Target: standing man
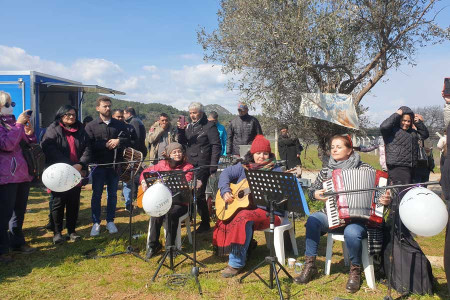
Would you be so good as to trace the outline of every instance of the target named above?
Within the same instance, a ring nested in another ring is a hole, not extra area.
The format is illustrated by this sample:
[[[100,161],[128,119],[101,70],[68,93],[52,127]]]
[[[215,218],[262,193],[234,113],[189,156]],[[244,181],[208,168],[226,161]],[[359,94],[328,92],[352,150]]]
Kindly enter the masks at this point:
[[[216,126],[218,130],[221,143],[222,147],[222,151],[221,154],[222,156],[226,156],[227,133],[225,127],[219,122],[218,121],[218,113],[215,111],[211,111],[208,116],[208,121],[212,122],[217,125]]]
[[[124,114],[125,122],[130,125],[133,126],[137,136],[136,148],[135,149],[143,153],[143,157],[144,159],[147,155],[147,148],[145,144],[146,132],[145,126],[144,125],[142,121],[139,117],[137,117],[135,109],[132,107],[128,107],[124,109]]]
[[[228,133],[226,150],[228,155],[232,155],[239,156],[240,152],[239,145],[250,145],[256,136],[256,135],[263,134],[259,121],[254,117],[248,114],[248,106],[243,103],[239,103],[238,110],[239,116],[232,120],[228,129]]]
[[[169,116],[165,113],[161,113],[158,120],[150,127],[148,135],[149,149],[149,159],[164,159],[163,154],[165,150],[166,146],[175,141],[176,141],[176,134],[175,130],[170,123]]]
[[[280,159],[286,161],[286,169],[288,170],[293,168],[297,166],[301,166],[301,162],[300,155],[303,148],[298,139],[299,138],[291,138],[288,129],[288,125],[281,125],[280,135],[278,139],[278,148]]]
[[[135,129],[132,125],[125,123],[124,110],[120,109],[114,109],[112,114],[112,118],[122,122],[126,125],[128,132],[130,135],[130,146],[134,149],[140,151],[138,148],[139,146],[139,141]],[[122,182],[122,194],[125,200],[125,207],[127,211],[132,212],[131,206],[132,204],[131,194],[131,190],[130,186],[131,182]],[[125,163],[120,170],[124,170],[127,165]],[[135,190],[137,193],[137,185]],[[143,154],[143,159],[146,156]],[[144,140],[145,138],[145,131],[144,133]],[[145,147],[145,142],[144,145],[145,150],[147,150]]]
[[[217,165],[220,157],[221,149],[221,144],[218,131],[215,123],[209,122],[204,112],[204,108],[202,103],[194,102],[189,105],[189,114],[192,122],[185,126],[178,121],[178,142],[186,147],[187,159],[194,167],[210,165]],[[202,233],[210,230],[210,219],[208,207],[206,201],[205,191],[209,176],[217,171],[217,166],[212,166],[203,168],[198,173],[198,179],[202,181],[202,186],[197,191],[197,205],[201,219],[200,225],[197,229],[197,233]]]
[[[111,118],[111,98],[104,96],[100,96],[96,101],[96,109],[99,114],[99,117],[87,124],[85,130],[89,136],[93,153],[93,162],[96,164],[108,164],[123,161],[122,149],[130,145],[130,138],[127,127],[121,122],[115,119]],[[107,214],[106,218],[107,224],[106,228],[111,234],[118,232],[114,222],[117,199],[117,192],[119,177],[116,171],[115,165],[107,165],[105,166],[97,166],[92,173],[92,193],[91,204],[93,225],[90,236],[98,236],[100,232],[101,212],[101,199],[105,182],[107,186]]]

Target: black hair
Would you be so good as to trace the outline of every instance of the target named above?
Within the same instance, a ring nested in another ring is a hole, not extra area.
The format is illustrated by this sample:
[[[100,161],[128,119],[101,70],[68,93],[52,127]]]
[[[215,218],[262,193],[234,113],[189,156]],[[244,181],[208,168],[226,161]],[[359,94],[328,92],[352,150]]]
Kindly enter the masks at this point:
[[[129,113],[133,116],[136,116],[136,112],[134,108],[132,107],[128,107],[123,110],[128,113]]]
[[[84,125],[92,121],[93,121],[93,117],[91,116],[86,116],[83,120],[82,122]]]
[[[218,113],[216,111],[213,111],[209,112],[208,116],[213,118],[214,120],[218,120]]]
[[[76,108],[74,106],[70,105],[64,105],[59,108],[55,116],[55,121],[61,121],[62,117],[66,114],[71,110],[75,110],[76,118],[77,121],[78,119],[78,112]]]
[[[170,119],[168,115],[169,114],[163,113],[162,113],[158,116],[160,117],[164,117]]]
[[[253,153],[252,155],[250,151],[248,151],[245,155],[243,159],[242,160],[242,164],[247,164],[256,162],[254,160]],[[269,156],[270,159],[272,159],[276,156],[275,155],[274,153],[270,153]]]
[[[113,110],[111,115],[113,115],[118,112],[122,114],[124,113],[124,110],[120,109],[115,109]]]

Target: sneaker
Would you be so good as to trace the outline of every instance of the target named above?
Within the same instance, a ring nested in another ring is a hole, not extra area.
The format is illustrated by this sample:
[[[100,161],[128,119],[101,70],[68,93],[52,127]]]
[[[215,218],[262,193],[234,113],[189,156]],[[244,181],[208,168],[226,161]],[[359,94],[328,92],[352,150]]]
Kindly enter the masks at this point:
[[[200,226],[197,228],[196,233],[201,234],[207,232],[211,229],[211,227],[209,223],[200,223]]]
[[[68,235],[68,239],[73,242],[74,242],[81,239],[81,236],[76,233],[77,232],[73,232]]]
[[[162,245],[159,243],[154,246],[149,247],[149,248],[146,253],[146,258],[149,259],[153,257],[155,255],[162,249]]]
[[[115,224],[113,223],[115,222],[108,222],[106,226],[106,227],[110,234],[113,234],[118,232],[118,230]]]
[[[24,244],[19,247],[13,248],[12,249],[14,252],[24,254],[30,254],[35,252],[36,250],[37,252],[37,248],[32,247],[26,244]]]
[[[54,237],[53,238],[53,243],[56,244],[61,244],[65,241],[64,240],[62,236],[61,233],[55,233]]]
[[[100,232],[100,224],[98,223],[94,223],[94,224],[91,231],[90,236],[98,236]]]

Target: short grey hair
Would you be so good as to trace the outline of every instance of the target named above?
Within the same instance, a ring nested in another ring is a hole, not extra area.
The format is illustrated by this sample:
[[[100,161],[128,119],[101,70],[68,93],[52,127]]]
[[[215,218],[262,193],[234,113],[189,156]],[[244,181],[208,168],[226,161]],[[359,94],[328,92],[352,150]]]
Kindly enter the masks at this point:
[[[2,107],[9,101],[11,101],[11,97],[9,93],[2,91],[0,91],[0,107]]]
[[[189,105],[188,110],[195,110],[199,112],[204,112],[204,106],[199,102],[193,102]]]

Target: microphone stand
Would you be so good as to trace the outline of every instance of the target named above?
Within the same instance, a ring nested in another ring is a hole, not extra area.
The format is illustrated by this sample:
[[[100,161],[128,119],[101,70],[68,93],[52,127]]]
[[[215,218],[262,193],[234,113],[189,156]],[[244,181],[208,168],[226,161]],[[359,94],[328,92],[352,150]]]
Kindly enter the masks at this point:
[[[125,251],[115,252],[107,255],[103,255],[95,256],[94,259],[101,258],[112,257],[124,254],[130,254],[146,262],[150,261],[143,257],[138,253],[136,252],[132,245],[132,219],[134,206],[132,204],[130,210],[129,216],[128,229],[129,229],[128,244]],[[132,168],[130,168],[131,188],[131,197],[132,203],[135,197],[136,190],[135,179],[135,175],[136,171]],[[136,161],[132,161],[112,163],[100,164],[91,164],[88,166],[105,166],[118,165],[135,163],[139,163],[144,161],[138,160]],[[149,161],[159,161],[157,160],[146,160]]]

